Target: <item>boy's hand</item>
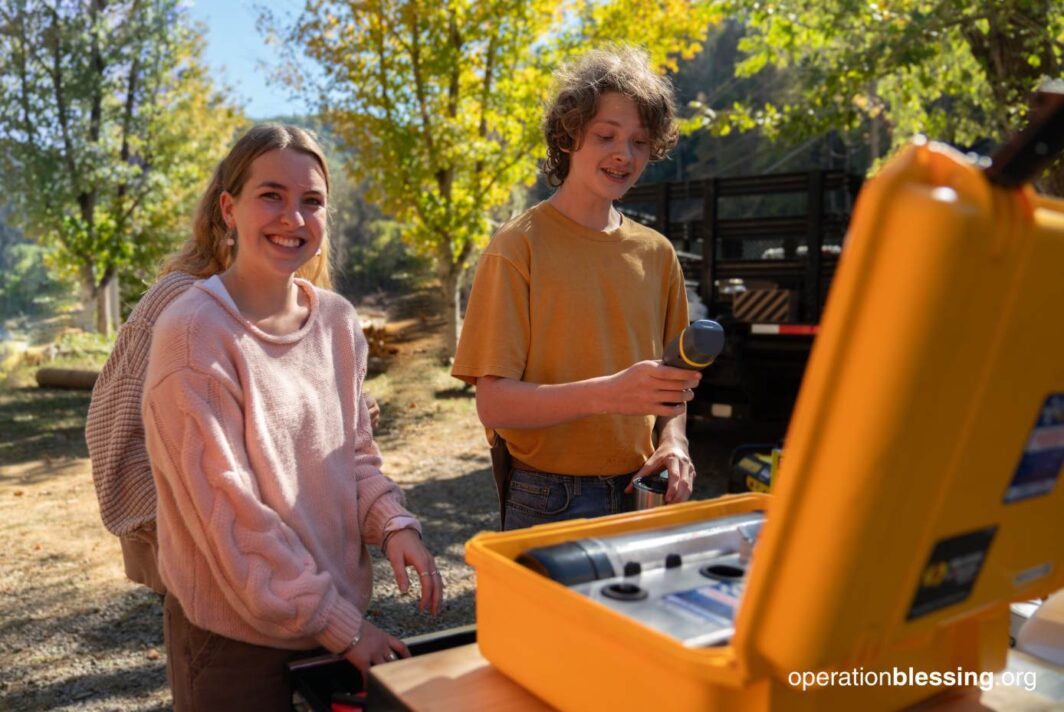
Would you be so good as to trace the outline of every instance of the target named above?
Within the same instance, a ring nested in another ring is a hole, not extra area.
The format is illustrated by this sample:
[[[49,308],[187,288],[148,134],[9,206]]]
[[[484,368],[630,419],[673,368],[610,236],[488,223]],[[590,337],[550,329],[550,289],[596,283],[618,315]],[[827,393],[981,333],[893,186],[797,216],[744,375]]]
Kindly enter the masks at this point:
[[[606,412],[627,415],[643,415],[670,416],[685,412],[686,403],[694,397],[693,391],[701,379],[701,372],[666,366],[660,361],[648,360],[639,362],[630,367],[611,376],[606,381]]]
[[[692,494],[695,471],[686,446],[671,440],[663,440],[641,469],[633,476],[633,480],[637,477],[648,475],[667,469],[668,473],[668,486],[664,498],[666,503],[684,502],[688,500]],[[634,485],[630,482],[624,493],[631,493]]]
[[[424,546],[416,531],[412,529],[403,529],[392,534],[388,540],[385,554],[392,566],[399,589],[404,595],[409,589],[410,582],[406,569],[411,566],[416,570],[420,586],[421,596],[417,608],[422,611],[430,611],[434,616],[438,613],[443,594],[443,581],[432,556]]]

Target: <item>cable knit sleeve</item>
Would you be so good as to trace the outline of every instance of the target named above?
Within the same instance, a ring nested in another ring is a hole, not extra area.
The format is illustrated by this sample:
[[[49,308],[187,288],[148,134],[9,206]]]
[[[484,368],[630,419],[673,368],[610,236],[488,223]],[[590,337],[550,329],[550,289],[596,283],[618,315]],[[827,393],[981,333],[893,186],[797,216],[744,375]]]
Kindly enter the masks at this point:
[[[154,464],[160,511],[172,507],[172,520],[180,530],[177,535],[190,537],[227,602],[246,623],[267,636],[285,639],[312,637],[329,650],[342,650],[360,629],[362,616],[356,606],[340,596],[330,574],[320,570],[304,543],[273,509],[264,505],[244,447],[243,412],[236,395],[214,377],[189,368],[180,368],[151,384],[143,399],[148,450]],[[195,576],[199,568],[190,561],[177,574]],[[377,506],[369,506],[370,513],[387,510]],[[387,496],[382,487],[377,499]],[[197,590],[195,580],[189,590]]]

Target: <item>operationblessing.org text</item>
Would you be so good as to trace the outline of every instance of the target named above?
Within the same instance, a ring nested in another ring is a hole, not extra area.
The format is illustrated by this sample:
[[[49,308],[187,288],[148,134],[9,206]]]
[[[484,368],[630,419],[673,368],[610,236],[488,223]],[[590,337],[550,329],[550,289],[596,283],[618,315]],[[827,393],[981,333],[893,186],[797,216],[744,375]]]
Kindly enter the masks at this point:
[[[988,671],[968,671],[961,668],[944,671],[924,671],[911,668],[893,668],[889,670],[866,670],[862,667],[850,670],[813,672],[809,671],[788,673],[788,683],[805,691],[811,688],[834,686],[846,687],[905,686],[949,687],[977,687],[986,692],[997,686],[1022,687],[1028,691],[1036,690],[1036,676],[1034,671],[1004,671],[996,674]]]

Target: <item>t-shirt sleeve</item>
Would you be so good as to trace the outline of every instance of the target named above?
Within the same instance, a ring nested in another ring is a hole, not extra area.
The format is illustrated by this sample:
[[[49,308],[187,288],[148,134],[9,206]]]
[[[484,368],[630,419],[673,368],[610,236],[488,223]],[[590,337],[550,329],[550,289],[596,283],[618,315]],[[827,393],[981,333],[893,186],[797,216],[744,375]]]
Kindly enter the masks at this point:
[[[475,383],[477,378],[489,375],[515,379],[522,379],[526,367],[530,338],[529,285],[528,274],[524,272],[507,257],[487,252],[482,257],[475,276],[451,375],[468,383]]]
[[[360,627],[362,614],[352,603],[341,597],[329,573],[321,570],[299,537],[260,497],[257,482],[243,447],[242,410],[233,395],[213,378],[186,368],[170,374],[145,392],[144,410],[147,445],[153,462],[161,497],[165,489],[227,602],[250,625],[265,634],[285,639],[313,636],[330,650],[342,649]]]
[[[671,269],[668,283],[667,308],[665,322],[665,331],[663,343],[667,345],[690,324],[685,281],[678,259],[674,256],[671,262]]]

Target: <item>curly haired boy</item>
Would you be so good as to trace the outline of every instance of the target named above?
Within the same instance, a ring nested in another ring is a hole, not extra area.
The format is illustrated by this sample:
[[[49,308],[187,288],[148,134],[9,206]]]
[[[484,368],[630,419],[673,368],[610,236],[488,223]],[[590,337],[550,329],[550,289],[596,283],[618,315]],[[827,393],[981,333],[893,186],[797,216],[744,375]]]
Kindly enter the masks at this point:
[[[685,433],[686,406],[701,375],[661,364],[662,348],[689,323],[683,276],[672,244],[660,234],[626,218],[612,205],[636,182],[649,161],[663,158],[677,141],[672,86],[651,69],[646,54],[630,47],[591,51],[560,72],[544,125],[548,150],[543,170],[556,192],[499,229],[479,260],[452,375],[477,386],[477,409],[494,450],[511,461],[497,474],[505,529],[629,510],[632,478],[667,468],[669,480],[666,502],[683,501],[690,496],[694,474]]]

